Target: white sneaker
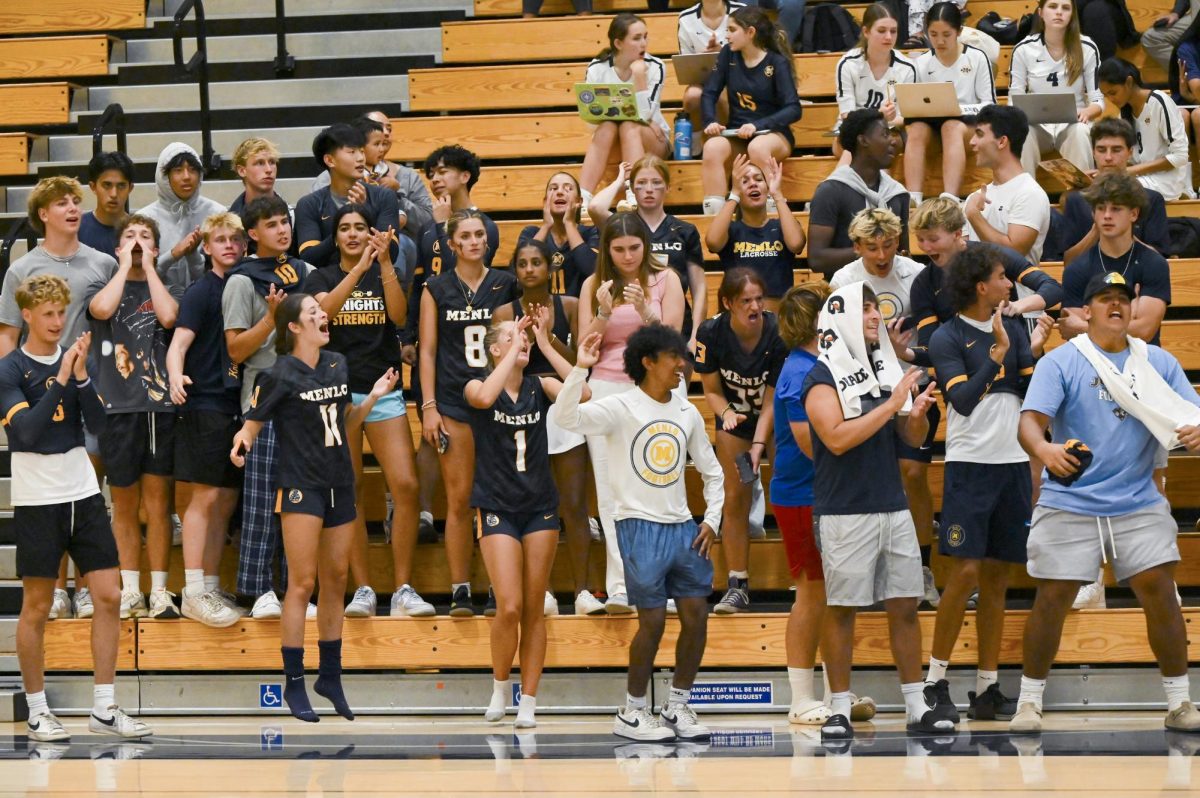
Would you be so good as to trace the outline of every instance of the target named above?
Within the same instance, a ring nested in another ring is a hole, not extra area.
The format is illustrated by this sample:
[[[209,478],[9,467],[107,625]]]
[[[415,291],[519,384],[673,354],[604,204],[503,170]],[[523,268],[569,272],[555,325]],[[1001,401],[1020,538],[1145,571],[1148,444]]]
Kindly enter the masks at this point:
[[[364,585],[357,588],[352,599],[346,607],[344,614],[347,618],[375,617],[377,609],[377,597],[375,592],[371,587]]]
[[[156,589],[151,591],[149,598],[150,609],[149,614],[150,618],[163,620],[172,619],[177,619],[181,616],[174,602],[175,595],[166,589]]]
[[[556,597],[549,591],[545,592],[544,605],[544,615],[546,617],[559,615],[560,610]]]
[[[257,619],[276,619],[281,617],[281,605],[277,596],[274,591],[269,591],[259,596],[255,602],[251,610],[250,617]]]
[[[94,607],[89,589],[85,587],[77,588],[73,602],[73,606],[75,617],[79,619],[89,619],[93,617],[94,613]]]
[[[605,610],[607,614],[627,614],[631,613],[635,610],[629,603],[627,595],[623,593],[619,593],[611,595],[605,604]]]
[[[172,546],[182,546],[182,523],[178,514],[172,513],[170,516],[172,528]]]
[[[650,741],[667,741],[675,739],[675,732],[667,726],[647,708],[641,708],[630,711],[626,709],[617,712],[614,720],[613,733],[617,736],[633,740]]]
[[[1183,605],[1182,598],[1178,588],[1178,584],[1176,583],[1174,584],[1175,592],[1175,596],[1178,604],[1182,607]]]
[[[106,734],[128,738],[139,738],[151,735],[153,731],[148,725],[139,719],[131,717],[114,704],[109,706],[110,719],[105,720],[98,717],[93,712],[89,719],[89,731],[99,734]]]
[[[71,603],[67,591],[59,588],[54,588],[52,602],[48,616],[48,620],[54,620],[60,618],[71,618]]]
[[[815,699],[809,699],[791,704],[789,712],[789,721],[791,724],[821,726],[831,717],[831,709],[822,701]]]
[[[679,740],[690,741],[705,741],[711,738],[711,730],[700,722],[691,706],[687,704],[674,704],[668,703],[661,712],[661,720],[668,727],[672,729]]]
[[[318,608],[316,604],[310,601],[307,605],[305,615],[306,619],[313,619],[317,618],[318,614]]]
[[[593,541],[600,541],[603,535],[603,528],[599,519],[595,517],[589,517],[589,529],[590,535]]]
[[[126,619],[146,616],[146,611],[145,597],[143,593],[137,590],[131,591],[122,591],[120,605],[120,619]]]
[[[940,594],[936,586],[934,576],[930,567],[923,565],[923,582],[924,586],[923,601],[927,602],[932,608],[936,609],[940,602]]]
[[[665,607],[667,615],[672,616],[678,615],[678,611],[675,599],[671,598],[668,598]]]
[[[236,595],[229,591],[223,588],[218,586],[211,591],[220,601],[236,613],[237,613],[239,618],[249,616],[249,611],[239,605]]]
[[[591,592],[585,589],[578,594],[575,599],[575,615],[597,615],[604,614],[606,611],[604,603],[600,602]]]
[[[1076,610],[1089,609],[1106,609],[1106,600],[1103,582],[1099,580],[1098,581],[1084,585],[1079,590],[1072,607]]]
[[[39,742],[53,742],[69,740],[70,734],[54,714],[47,713],[28,717],[27,723],[27,735],[29,739]]]
[[[210,627],[221,628],[233,625],[242,617],[239,612],[228,606],[216,591],[212,591],[193,596],[185,588],[182,592],[182,613],[183,617],[198,621]]]
[[[434,606],[425,600],[409,585],[405,584],[393,593],[390,603],[390,617],[430,617],[436,614]]]

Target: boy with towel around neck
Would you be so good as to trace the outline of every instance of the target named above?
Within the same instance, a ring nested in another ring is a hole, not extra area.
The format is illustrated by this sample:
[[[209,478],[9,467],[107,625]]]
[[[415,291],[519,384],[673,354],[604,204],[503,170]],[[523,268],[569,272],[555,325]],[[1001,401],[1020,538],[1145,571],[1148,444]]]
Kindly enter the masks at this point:
[[[1080,584],[1091,581],[1103,561],[1111,560],[1116,579],[1128,583],[1145,611],[1150,644],[1159,665],[1169,706],[1164,725],[1172,731],[1200,732],[1200,713],[1190,699],[1186,629],[1172,583],[1178,559],[1177,526],[1166,499],[1156,489],[1152,476],[1159,447],[1200,450],[1200,401],[1174,356],[1129,334],[1135,292],[1122,273],[1110,272],[1092,276],[1084,290],[1082,311],[1088,329],[1038,362],[1023,405],[1018,437],[1025,450],[1045,463],[1047,472],[1033,516],[1028,541],[1028,573],[1038,581],[1036,600],[1025,626],[1022,680],[1017,712],[1009,727],[1011,733],[1038,734],[1042,731],[1042,699],[1046,679],[1059,645],[1063,624]],[[1093,454],[1090,463],[1083,462],[1067,449],[1078,440]],[[1053,443],[1043,437],[1048,425],[1053,431]]]
[[[827,592],[827,630],[823,650],[832,698],[831,716],[821,729],[824,739],[851,739],[849,683],[856,609],[882,601],[888,616],[893,657],[899,671],[909,730],[933,733],[953,731],[953,721],[939,718],[926,701],[921,666],[921,635],[916,608],[924,590],[920,554],[897,461],[896,435],[915,447],[925,438],[935,382],[913,397],[922,370],[915,368],[902,372],[884,328],[875,293],[862,281],[845,285],[828,298],[818,320],[818,344],[822,352],[804,384],[803,397],[812,432],[814,456],[814,515],[819,517],[818,535]]]

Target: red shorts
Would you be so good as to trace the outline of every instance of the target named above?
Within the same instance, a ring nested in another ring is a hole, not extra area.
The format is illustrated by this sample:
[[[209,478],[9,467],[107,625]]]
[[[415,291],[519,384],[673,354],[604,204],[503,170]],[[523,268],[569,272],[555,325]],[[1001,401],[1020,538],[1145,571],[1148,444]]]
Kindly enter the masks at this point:
[[[772,504],[774,516],[781,532],[790,573],[795,580],[803,573],[808,580],[823,581],[823,571],[821,557],[816,545],[813,529],[812,506],[783,506]]]

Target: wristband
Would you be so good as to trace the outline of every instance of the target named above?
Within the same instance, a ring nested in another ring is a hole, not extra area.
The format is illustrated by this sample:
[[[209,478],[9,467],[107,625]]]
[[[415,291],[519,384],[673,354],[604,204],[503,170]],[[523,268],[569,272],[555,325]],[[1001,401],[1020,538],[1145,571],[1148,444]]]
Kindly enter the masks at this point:
[[[421,405],[421,409],[423,410],[427,409],[431,407],[436,407],[436,400],[428,400]]]
[[[725,200],[732,201],[736,203],[740,203],[740,196],[735,192],[731,191]]]
[[[767,445],[765,441],[752,441],[752,446],[755,445],[760,445],[765,447]]]
[[[602,310],[597,310],[596,317],[602,320],[607,322],[611,317],[611,313],[606,313]]]
[[[721,411],[720,415],[723,416],[727,412],[735,408],[732,402],[731,402],[726,405],[726,407]]]

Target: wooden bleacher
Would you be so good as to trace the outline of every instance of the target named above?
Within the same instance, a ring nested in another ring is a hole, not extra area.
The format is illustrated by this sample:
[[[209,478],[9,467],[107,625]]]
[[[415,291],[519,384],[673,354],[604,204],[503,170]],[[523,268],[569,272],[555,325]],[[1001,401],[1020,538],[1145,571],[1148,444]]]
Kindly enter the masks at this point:
[[[0,133],[0,176],[23,175],[28,172],[31,137],[27,133]]]
[[[96,35],[0,39],[0,80],[15,79],[52,78],[92,76],[103,76],[109,74],[109,57],[112,39],[102,34]]]
[[[31,33],[36,34],[74,31],[95,32],[145,28],[147,0],[104,0],[100,3],[93,0],[5,0],[0,5],[0,32],[10,35]]]
[[[0,84],[0,128],[7,127],[50,125],[64,125],[69,123],[71,92],[76,87],[66,82],[49,82],[43,83]]]

